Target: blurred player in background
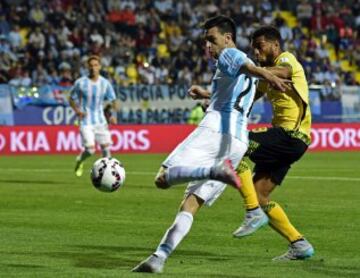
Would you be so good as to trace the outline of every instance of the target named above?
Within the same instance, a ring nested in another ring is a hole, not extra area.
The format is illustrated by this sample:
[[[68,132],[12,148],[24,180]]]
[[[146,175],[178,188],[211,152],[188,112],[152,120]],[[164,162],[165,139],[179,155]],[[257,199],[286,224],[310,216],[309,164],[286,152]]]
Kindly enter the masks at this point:
[[[210,99],[209,106],[203,119],[198,126],[168,157],[162,164],[155,181],[157,187],[165,189],[179,183],[190,182],[187,188],[178,213],[173,224],[166,232],[156,250],[153,254],[134,268],[133,272],[162,272],[166,260],[189,231],[192,225],[194,216],[204,204],[210,206],[223,192],[227,183],[239,188],[239,181],[234,175],[233,166],[237,166],[246,150],[248,142],[247,122],[256,88],[256,78],[243,73],[249,73],[266,78],[270,82],[280,88],[285,87],[284,81],[264,69],[256,67],[250,59],[235,46],[236,30],[235,23],[229,18],[222,15],[208,19],[204,24],[206,47],[210,55],[217,60],[217,69],[212,81],[212,93],[194,84],[189,90],[190,96],[195,99]]]
[[[102,76],[100,75],[101,65],[100,58],[94,55],[89,57],[87,61],[90,76],[82,77],[76,80],[74,85],[71,90],[70,95],[70,105],[74,110],[79,119],[80,132],[84,149],[76,158],[75,175],[79,177],[83,175],[83,161],[95,153],[95,143],[97,142],[101,147],[103,157],[110,157],[111,136],[108,127],[108,123],[112,124],[116,124],[116,118],[112,116],[112,110],[115,106],[115,102],[116,98],[114,90],[110,82]],[[111,103],[104,108],[105,100]]]
[[[189,118],[187,122],[188,124],[197,125],[199,124],[204,116],[204,110],[202,106],[202,103],[198,102],[197,102],[195,106],[191,110]]]
[[[304,259],[310,257],[315,253],[312,246],[290,222],[284,211],[278,203],[270,200],[270,195],[277,185],[281,184],[292,164],[302,157],[310,144],[311,113],[310,111],[308,87],[304,71],[301,65],[291,53],[281,51],[281,37],[279,31],[271,26],[265,26],[256,30],[252,36],[252,46],[255,57],[260,64],[279,77],[292,80],[292,86],[284,92],[278,90],[261,81],[257,89],[255,100],[266,95],[272,105],[273,111],[272,127],[259,130],[254,130],[249,133],[249,146],[247,154],[255,164],[253,178],[248,164],[243,159],[237,170],[241,180],[242,186],[240,190],[244,198],[247,211],[245,219],[241,226],[234,233],[234,237],[243,237],[251,234],[269,221],[272,227],[289,241],[289,250],[281,256],[274,258],[274,260],[291,260]]]

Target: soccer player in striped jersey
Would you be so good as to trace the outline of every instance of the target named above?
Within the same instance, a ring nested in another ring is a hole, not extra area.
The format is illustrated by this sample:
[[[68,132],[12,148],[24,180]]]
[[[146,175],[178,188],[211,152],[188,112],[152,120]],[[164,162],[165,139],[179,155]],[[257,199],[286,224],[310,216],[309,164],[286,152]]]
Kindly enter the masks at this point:
[[[167,230],[156,250],[153,254],[134,268],[133,272],[162,272],[166,260],[189,231],[192,225],[194,216],[204,204],[210,206],[223,192],[227,183],[238,188],[239,182],[233,169],[237,166],[247,149],[248,141],[247,123],[256,88],[257,78],[250,76],[248,73],[265,78],[271,83],[280,88],[286,85],[283,81],[264,69],[256,67],[246,54],[237,49],[235,45],[236,28],[233,20],[223,15],[208,19],[204,24],[206,47],[210,55],[217,60],[217,68],[212,81],[212,88],[211,93],[199,86],[193,85],[189,90],[190,96],[195,99],[210,99],[210,104],[203,119],[198,126],[167,158],[163,163],[155,179],[155,184],[160,188],[168,188],[179,183],[189,182],[179,211],[172,226]]]
[[[310,144],[311,112],[310,113],[308,86],[303,68],[294,55],[281,49],[281,37],[279,31],[271,26],[262,26],[252,34],[252,45],[256,60],[263,66],[278,76],[292,81],[292,86],[283,92],[276,89],[261,81],[257,89],[256,98],[266,95],[272,105],[273,111],[272,127],[267,129],[249,131],[249,146],[247,154],[255,164],[253,177],[246,162],[242,161],[237,169],[242,183],[241,192],[243,196],[247,210],[245,219],[241,226],[233,233],[235,237],[249,236],[269,220],[271,227],[281,235],[287,239],[290,244],[288,251],[284,254],[273,259],[276,260],[296,260],[310,258],[314,253],[314,248],[291,223],[281,206],[270,199],[271,192],[281,184],[292,164],[302,157]],[[260,205],[266,214],[261,210]]]
[[[84,149],[76,158],[75,175],[79,177],[83,175],[83,161],[95,153],[95,143],[97,142],[101,147],[103,157],[111,157],[110,148],[112,142],[108,126],[107,120],[104,114],[104,103],[108,100],[114,107],[116,98],[114,90],[111,84],[107,79],[100,75],[101,63],[99,56],[94,55],[89,57],[87,61],[89,72],[89,76],[82,77],[76,80],[74,85],[71,90],[70,95],[70,105],[74,110],[79,119],[80,132]],[[113,124],[117,122],[115,117],[110,117],[109,122]]]

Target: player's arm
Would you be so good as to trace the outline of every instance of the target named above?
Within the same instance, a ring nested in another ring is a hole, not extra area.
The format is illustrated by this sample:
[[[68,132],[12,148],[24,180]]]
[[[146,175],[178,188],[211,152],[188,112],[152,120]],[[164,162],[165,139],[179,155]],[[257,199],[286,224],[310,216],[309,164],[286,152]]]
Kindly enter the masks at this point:
[[[219,69],[225,74],[231,77],[235,77],[242,73],[248,74],[256,77],[264,79],[270,83],[274,87],[284,92],[288,87],[287,83],[291,82],[290,81],[278,77],[266,69],[255,65],[247,58],[246,54],[239,50],[235,48],[225,48],[221,53],[219,57],[218,64]]]
[[[116,95],[114,90],[113,87],[110,82],[108,82],[107,87],[107,89],[105,95],[105,100],[109,101],[110,102],[106,104],[104,108],[104,114],[106,119],[109,124],[117,124],[116,110],[117,111],[119,111],[120,106],[119,102],[116,98]]]
[[[115,99],[114,101],[107,103],[104,108],[104,112],[105,118],[109,125],[110,124],[117,124],[117,121],[114,111],[117,111],[116,106],[117,108],[117,102]]]
[[[83,118],[84,118],[85,114],[81,109],[78,104],[79,98],[79,96],[81,93],[79,88],[79,84],[80,83],[76,82],[70,91],[69,104],[71,108],[75,111],[75,113],[80,120]]]
[[[259,78],[261,78],[265,80],[272,86],[277,89],[283,91],[287,91],[285,90],[289,89],[289,84],[292,82],[284,77],[278,76],[274,70],[274,72],[266,68],[256,66],[251,63],[247,62],[249,63],[245,63],[245,64],[241,70],[243,72]]]
[[[188,93],[192,99],[210,99],[211,93],[205,89],[200,86],[196,85],[193,85],[189,88]]]
[[[280,65],[272,67],[267,67],[265,68],[273,74],[280,78],[287,79],[291,79],[292,77],[292,69],[291,65],[287,64],[284,64]]]

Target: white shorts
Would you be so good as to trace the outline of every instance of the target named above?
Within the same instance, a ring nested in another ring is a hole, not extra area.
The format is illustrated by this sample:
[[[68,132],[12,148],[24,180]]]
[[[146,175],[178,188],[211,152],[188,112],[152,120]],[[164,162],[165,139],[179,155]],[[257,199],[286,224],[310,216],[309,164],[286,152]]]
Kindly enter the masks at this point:
[[[206,127],[198,127],[180,144],[179,144],[163,163],[163,166],[167,167],[176,166],[185,166],[210,167],[225,159],[230,159],[234,167],[237,167],[245,153],[247,149],[247,144],[228,134],[222,134]],[[199,180],[197,181],[190,182],[186,190],[185,195],[193,194],[199,197],[209,206],[219,197],[226,187],[224,183],[212,180]]]
[[[102,145],[112,144],[110,131],[109,131],[107,123],[103,125],[91,125],[81,126],[80,128],[80,132],[82,139],[84,148],[85,147],[95,146],[95,143]]]

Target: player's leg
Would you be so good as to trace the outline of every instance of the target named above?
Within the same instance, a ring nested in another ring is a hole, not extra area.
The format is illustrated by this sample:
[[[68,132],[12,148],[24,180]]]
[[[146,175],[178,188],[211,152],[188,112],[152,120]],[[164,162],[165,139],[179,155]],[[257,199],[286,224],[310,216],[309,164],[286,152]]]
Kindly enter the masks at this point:
[[[220,181],[231,185],[235,187],[239,187],[240,181],[236,174],[231,161],[226,159],[216,163],[216,157],[221,157],[221,152],[220,147],[222,140],[229,140],[228,138],[224,139],[222,135],[207,128],[197,128],[175,149],[163,163],[164,167],[157,175],[155,181],[156,186],[163,189],[168,188],[174,185],[189,182],[195,180],[200,180],[211,179]],[[212,141],[208,139],[212,137]]]
[[[158,188],[166,189],[174,185],[180,184],[188,182],[195,180],[199,180],[210,179],[220,181],[231,185],[237,188],[240,186],[240,182],[238,178],[230,160],[224,160],[210,167],[183,166],[162,167],[162,170],[158,174],[155,179],[155,183]]]
[[[180,207],[180,209],[173,223],[164,235],[155,252],[149,257],[133,269],[133,271],[140,272],[161,272],[166,261],[170,255],[189,232],[193,222],[193,218],[204,203],[205,205],[210,206],[213,204],[226,188],[226,184],[216,181],[209,180],[211,181],[203,181],[193,182],[189,184],[185,193],[185,197]]]
[[[83,165],[85,160],[89,157],[95,153],[95,136],[94,134],[93,127],[91,126],[80,127],[80,132],[84,149],[76,158],[75,169],[74,168],[75,174],[78,177],[82,176],[83,172]]]
[[[101,146],[102,156],[103,157],[111,158],[109,157],[111,157],[110,144],[102,144],[104,145],[99,145]]]
[[[193,218],[205,201],[193,194],[191,194],[185,198],[182,203],[179,211],[172,226],[167,230],[161,241],[154,254],[166,260],[175,249],[182,240],[188,233],[192,225]]]
[[[245,158],[243,159],[237,168],[237,172],[241,182],[240,192],[243,198],[246,211],[245,218],[239,228],[233,232],[234,236],[239,238],[250,235],[257,231],[260,228],[264,226],[268,223],[268,218],[260,206],[255,189],[251,170]],[[278,144],[278,138],[276,135],[276,130],[265,128],[253,130],[249,133],[249,146],[245,156],[248,157],[254,162],[267,162],[271,163],[276,161],[274,150]]]
[[[158,273],[162,272],[166,260],[188,233],[190,231],[193,221],[194,216],[203,204],[205,201],[195,195],[189,194],[183,201],[172,225],[168,229],[165,233],[156,250],[156,251],[145,260],[143,261],[132,270],[134,272],[145,272]]]
[[[110,148],[112,143],[111,136],[110,132],[107,125],[99,125],[95,127],[95,139],[100,145],[102,153],[102,157],[111,157],[111,153]]]
[[[275,257],[274,260],[292,260],[305,259],[312,256],[314,254],[314,250],[312,246],[297,229],[293,226],[282,207],[277,203],[270,200],[270,194],[276,187],[279,182],[274,182],[274,177],[266,173],[256,173],[254,177],[254,181],[260,204],[269,218],[269,222],[271,227],[289,241],[289,250],[284,254],[278,257]],[[286,175],[287,169],[285,173]]]
[[[250,235],[257,231],[260,228],[264,226],[268,223],[268,218],[260,206],[253,182],[252,177],[252,173],[250,168],[247,162],[243,159],[240,163],[236,170],[240,178],[241,182],[240,193],[244,201],[246,212],[245,218],[239,228],[233,232],[234,237],[238,237],[239,238]]]

